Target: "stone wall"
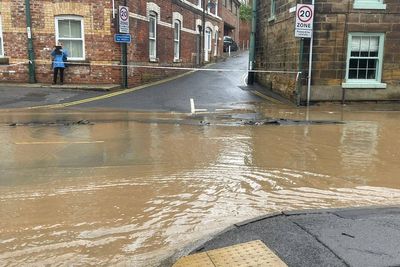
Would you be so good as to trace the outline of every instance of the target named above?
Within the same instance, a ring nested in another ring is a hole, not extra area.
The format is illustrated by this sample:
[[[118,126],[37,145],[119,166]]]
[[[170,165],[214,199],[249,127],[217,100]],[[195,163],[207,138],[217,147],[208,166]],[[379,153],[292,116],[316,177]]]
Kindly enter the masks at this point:
[[[321,0],[316,2],[315,11],[313,61],[311,100],[317,101],[322,100],[341,100],[343,95],[349,100],[381,100],[400,99],[400,28],[399,24],[400,18],[400,3],[395,0],[385,0],[386,9],[382,10],[353,9],[353,0],[341,0],[335,1]],[[270,6],[269,1],[259,3],[257,39],[257,66],[269,70],[296,70],[298,66],[298,58],[300,41],[294,37],[294,19],[295,13],[288,13],[289,8],[296,5],[295,1],[277,0],[276,19],[268,22]],[[385,44],[384,48],[382,82],[387,84],[387,89],[349,89],[343,90],[342,85],[346,77],[346,68],[348,33],[352,32],[375,33],[385,33]],[[306,38],[304,50],[303,73],[302,101],[306,98],[306,86],[308,71],[309,42]],[[272,85],[272,89],[286,96],[290,95],[289,99],[294,99],[295,95],[290,94],[296,90],[281,85],[277,86]],[[257,75],[258,82],[269,86],[272,80],[266,75]]]

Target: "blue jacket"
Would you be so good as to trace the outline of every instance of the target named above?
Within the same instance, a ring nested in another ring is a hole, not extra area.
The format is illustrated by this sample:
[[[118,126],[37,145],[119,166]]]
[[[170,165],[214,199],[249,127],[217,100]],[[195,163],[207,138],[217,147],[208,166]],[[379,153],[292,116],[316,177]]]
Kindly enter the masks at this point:
[[[65,58],[63,57],[68,57],[68,55],[66,51],[62,51],[61,49],[62,53],[60,55],[56,54],[54,50],[51,54],[51,55],[53,58],[53,69],[56,68],[64,68],[66,67],[63,59]]]

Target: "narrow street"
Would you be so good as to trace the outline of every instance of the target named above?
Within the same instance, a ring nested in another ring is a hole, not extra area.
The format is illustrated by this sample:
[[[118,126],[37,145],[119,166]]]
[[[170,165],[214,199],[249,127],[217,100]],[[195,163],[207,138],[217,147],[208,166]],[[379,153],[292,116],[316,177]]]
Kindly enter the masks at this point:
[[[193,98],[198,109],[206,109],[212,112],[216,109],[223,109],[230,108],[234,109],[253,102],[260,102],[261,99],[247,91],[242,90],[239,86],[245,86],[244,82],[246,77],[246,71],[240,72],[222,72],[198,71],[183,77],[172,81],[133,92],[102,100],[79,105],[76,107],[93,108],[101,108],[131,110],[154,111],[181,112],[190,113],[190,99]],[[228,59],[224,62],[210,65],[208,68],[217,69],[241,69],[245,70],[248,63],[248,53],[243,53]]]
[[[55,87],[30,87],[27,84],[23,89],[16,86],[8,87],[4,84],[0,87],[0,91],[4,95],[0,101],[0,108],[10,109],[17,108],[22,108],[71,103],[73,107],[82,108],[135,111],[172,112],[177,112],[190,113],[190,99],[192,98],[197,108],[213,112],[217,109],[233,109],[242,108],[247,105],[263,101],[259,98],[248,91],[239,88],[245,86],[246,71],[229,71],[225,72],[207,71],[197,71],[171,81],[152,86],[136,91],[120,91],[115,97],[113,93],[71,89],[63,89]],[[223,62],[211,65],[207,68],[233,70],[245,70],[248,63],[248,53],[246,52],[230,58]],[[74,104],[75,102],[80,103],[80,101],[89,102],[82,104]],[[95,100],[100,96],[104,99]]]

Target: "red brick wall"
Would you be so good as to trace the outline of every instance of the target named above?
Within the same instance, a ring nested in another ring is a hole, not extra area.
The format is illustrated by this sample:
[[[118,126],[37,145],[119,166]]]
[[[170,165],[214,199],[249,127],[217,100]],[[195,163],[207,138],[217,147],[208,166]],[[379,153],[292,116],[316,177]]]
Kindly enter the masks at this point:
[[[251,28],[251,23],[250,21],[240,20],[240,24],[239,39],[238,44],[243,50],[243,44],[246,50],[247,49],[250,42]]]
[[[31,0],[32,29],[36,63],[36,78],[38,82],[48,83],[52,81],[51,59],[50,54],[51,50],[55,44],[55,15],[79,15],[84,18],[85,34],[85,62],[71,62],[65,73],[65,83],[121,84],[121,71],[119,67],[108,66],[121,63],[121,45],[114,42],[114,35],[116,31],[116,20],[112,19],[112,10],[111,1],[83,0],[76,0],[57,2],[47,0]],[[149,63],[148,32],[148,22],[140,19],[130,17],[130,25],[132,37],[132,43],[128,45],[128,64],[152,65],[157,66],[193,66],[195,62],[196,44],[197,35],[192,32],[181,31],[181,63],[173,63],[173,27],[164,26],[172,23],[172,12],[179,12],[183,17],[183,28],[195,31],[195,19],[201,19],[201,11],[178,2],[174,5],[173,0],[139,0],[137,1],[128,1],[131,14],[137,14],[147,18],[147,2],[153,2],[160,6],[161,12],[160,20],[165,25],[157,25],[157,56],[160,62],[154,63]],[[10,0],[2,0],[0,12],[3,24],[4,49],[10,64],[27,61],[27,40],[24,1]],[[12,66],[5,67],[3,64],[0,68],[0,82],[28,82],[28,70],[27,65]],[[151,76],[155,72],[154,79],[159,79],[165,75],[175,74],[177,72],[129,68],[129,85],[133,86],[145,82],[152,81]],[[223,27],[222,21],[207,15],[207,20],[222,31]],[[117,8],[124,1],[116,1]],[[218,50],[222,51],[222,41]],[[193,3],[197,3],[197,0],[189,0]]]

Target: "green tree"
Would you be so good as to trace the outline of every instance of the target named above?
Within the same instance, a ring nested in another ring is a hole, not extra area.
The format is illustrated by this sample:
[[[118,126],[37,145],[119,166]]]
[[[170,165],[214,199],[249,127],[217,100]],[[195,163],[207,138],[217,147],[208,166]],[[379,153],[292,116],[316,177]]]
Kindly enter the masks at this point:
[[[240,19],[246,21],[251,21],[252,15],[252,10],[251,6],[244,4],[243,3],[240,7]]]

